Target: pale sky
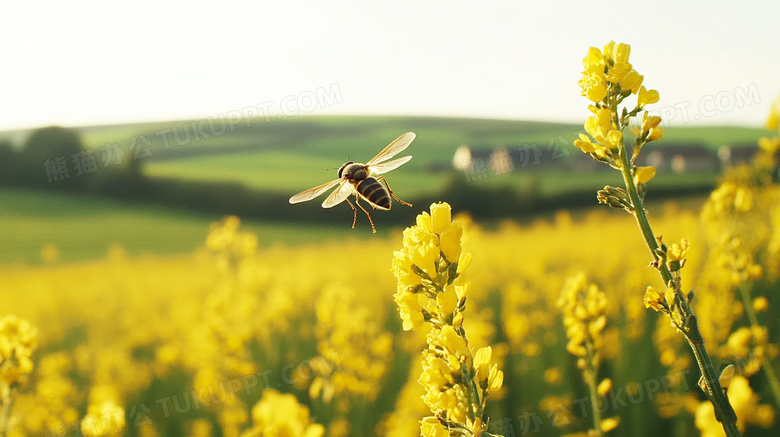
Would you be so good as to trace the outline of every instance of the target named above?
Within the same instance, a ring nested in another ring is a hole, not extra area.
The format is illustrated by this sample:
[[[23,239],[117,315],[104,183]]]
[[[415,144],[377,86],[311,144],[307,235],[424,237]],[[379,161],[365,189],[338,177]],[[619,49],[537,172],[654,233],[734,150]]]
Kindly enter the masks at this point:
[[[645,78],[645,85],[658,90],[670,124],[726,124],[761,126],[772,102],[780,93],[780,2],[682,1],[629,2],[625,1],[550,2],[494,1],[245,1],[99,0],[95,1],[19,1],[4,5],[0,30],[0,131],[56,124],[70,126],[211,117],[258,105],[271,113],[324,115],[347,114],[436,115],[574,122],[581,123],[589,113],[577,83],[588,46],[602,46],[611,40],[632,44],[631,63]]]

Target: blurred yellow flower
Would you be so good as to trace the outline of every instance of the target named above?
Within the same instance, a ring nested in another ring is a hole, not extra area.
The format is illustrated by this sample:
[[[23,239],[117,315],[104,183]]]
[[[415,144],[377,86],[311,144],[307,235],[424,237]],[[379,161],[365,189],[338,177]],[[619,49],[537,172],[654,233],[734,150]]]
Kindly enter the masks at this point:
[[[298,403],[297,399],[292,394],[283,394],[275,390],[269,389],[264,391],[261,399],[252,409],[252,427],[242,433],[241,437],[283,436],[288,437],[321,437],[326,429],[321,425],[312,422],[308,408]]]
[[[780,96],[778,96],[772,104],[770,108],[769,115],[765,125],[767,129],[772,130],[777,130],[780,126]]]
[[[33,370],[32,354],[37,347],[37,330],[26,320],[11,314],[0,317],[0,391],[5,392],[15,385],[25,382],[27,377]]]
[[[737,426],[743,433],[747,424],[757,425],[766,428],[771,427],[774,422],[774,411],[771,405],[764,404],[758,405],[759,397],[753,393],[746,378],[738,375],[732,378],[727,393],[730,402],[737,416]],[[714,409],[709,401],[701,402],[695,412],[695,424],[704,437],[719,437],[725,435],[722,426],[715,416]]]
[[[767,298],[763,296],[758,296],[760,297],[756,297],[753,301],[753,305],[754,311],[759,312],[763,312],[769,309],[769,302]]]
[[[614,429],[618,426],[620,422],[620,418],[618,417],[610,417],[612,418],[607,418],[601,421],[601,431],[604,432],[608,432]]]
[[[41,252],[41,259],[44,263],[49,264],[54,263],[58,261],[60,256],[59,251],[55,245],[51,244],[47,244],[42,247]]]
[[[604,396],[612,390],[612,380],[609,378],[605,378],[598,384],[597,388],[597,392],[600,396]]]
[[[562,381],[563,375],[560,367],[556,366],[551,368],[546,369],[543,375],[543,379],[548,383],[554,386],[558,386]]]
[[[106,400],[96,404],[90,404],[87,410],[87,415],[81,420],[80,427],[82,434],[86,437],[102,437],[112,435],[119,434],[125,429],[125,412],[123,408],[110,400]]]

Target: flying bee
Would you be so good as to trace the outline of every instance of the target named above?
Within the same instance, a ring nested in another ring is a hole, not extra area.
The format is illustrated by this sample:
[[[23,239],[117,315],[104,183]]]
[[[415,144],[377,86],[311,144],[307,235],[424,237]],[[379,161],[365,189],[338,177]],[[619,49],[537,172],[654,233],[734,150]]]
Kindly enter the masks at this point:
[[[365,164],[348,161],[339,168],[337,179],[301,192],[291,197],[288,201],[293,204],[311,200],[333,187],[339,186],[322,203],[322,208],[330,208],[346,200],[349,204],[353,211],[353,220],[352,229],[356,225],[357,210],[348,198],[350,194],[355,194],[355,202],[367,216],[370,222],[373,232],[377,232],[369,212],[358,202],[361,198],[367,202],[375,209],[390,210],[391,206],[391,198],[404,205],[411,207],[412,205],[395,196],[389,186],[386,179],[382,176],[374,178],[399,167],[410,160],[413,156],[405,156],[391,161],[387,161],[405,149],[414,140],[416,135],[412,132],[407,132],[397,138]],[[379,181],[384,182],[384,187]]]

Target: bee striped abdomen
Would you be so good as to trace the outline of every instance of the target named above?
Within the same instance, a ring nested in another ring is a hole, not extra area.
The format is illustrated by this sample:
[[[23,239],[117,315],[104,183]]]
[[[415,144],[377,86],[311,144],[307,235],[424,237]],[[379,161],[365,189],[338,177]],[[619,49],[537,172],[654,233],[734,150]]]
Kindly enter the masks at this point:
[[[374,178],[368,177],[358,183],[356,187],[357,191],[373,205],[378,208],[383,209],[390,209],[391,205],[391,199],[388,192],[382,184]]]

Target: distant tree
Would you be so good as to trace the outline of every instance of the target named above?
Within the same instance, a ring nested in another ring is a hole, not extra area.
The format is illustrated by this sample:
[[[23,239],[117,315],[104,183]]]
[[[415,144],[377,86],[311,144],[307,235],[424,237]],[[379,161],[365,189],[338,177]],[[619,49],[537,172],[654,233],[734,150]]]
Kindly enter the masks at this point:
[[[14,184],[18,176],[18,163],[19,157],[17,152],[14,148],[12,143],[8,140],[0,140],[0,183],[5,185]]]
[[[78,176],[73,164],[73,157],[85,149],[77,131],[57,126],[51,126],[38,129],[32,132],[26,141],[20,155],[21,182],[26,185],[39,186],[50,186],[57,189],[81,189],[87,185],[86,178]]]
[[[21,172],[19,165],[20,159],[20,153],[17,147],[9,140],[4,140],[0,142],[0,184],[5,185],[18,185]]]

